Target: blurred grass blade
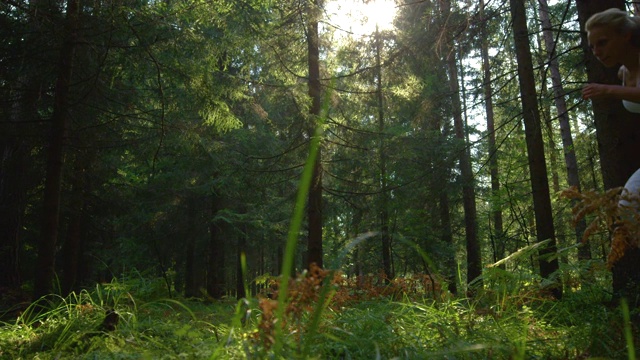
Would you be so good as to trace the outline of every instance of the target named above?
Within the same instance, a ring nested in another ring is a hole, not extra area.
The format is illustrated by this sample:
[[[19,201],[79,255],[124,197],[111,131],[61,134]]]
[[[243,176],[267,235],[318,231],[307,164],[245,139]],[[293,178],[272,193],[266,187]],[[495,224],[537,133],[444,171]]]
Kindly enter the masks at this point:
[[[624,327],[624,332],[627,350],[628,358],[630,360],[635,360],[636,358],[632,332],[631,325],[629,308],[626,300],[622,298],[621,303],[621,309],[623,317]]]

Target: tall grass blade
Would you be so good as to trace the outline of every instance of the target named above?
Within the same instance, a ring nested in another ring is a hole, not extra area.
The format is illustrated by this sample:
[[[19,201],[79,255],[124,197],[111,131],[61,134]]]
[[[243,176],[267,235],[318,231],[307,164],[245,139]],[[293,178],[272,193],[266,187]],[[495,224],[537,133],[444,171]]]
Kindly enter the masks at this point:
[[[292,274],[297,242],[298,234],[300,230],[304,214],[304,210],[308,193],[310,188],[314,164],[317,157],[320,140],[321,127],[319,126],[311,140],[311,146],[309,155],[305,164],[300,183],[294,208],[292,219],[289,230],[287,240],[281,273],[280,286],[278,294],[278,307],[276,311],[276,319],[283,319],[285,309],[287,304],[288,286],[289,278]],[[275,332],[276,340],[274,350],[276,354],[280,353],[282,346],[282,326],[276,326]],[[281,320],[280,324],[284,323]]]
[[[345,247],[341,250],[339,254],[334,260],[331,265],[331,268],[336,269],[340,268],[344,263],[347,256],[354,248],[364,241],[376,236],[380,233],[376,231],[370,231],[360,234],[348,242]]]
[[[245,297],[250,297],[248,281],[248,270],[246,258],[246,254],[243,250],[240,255],[241,268],[242,276],[242,280],[244,291]]]
[[[632,333],[629,308],[626,300],[622,298],[621,303],[621,309],[623,317],[624,327],[624,332],[627,348],[628,360],[636,360],[635,350]]]
[[[291,221],[287,237],[287,241],[283,258],[281,274],[280,287],[278,295],[278,306],[276,310],[276,319],[283,319],[287,304],[288,288],[288,282],[293,270],[293,266],[297,244],[298,235],[303,221],[305,207],[311,183],[315,162],[318,156],[323,130],[324,120],[328,111],[330,97],[327,91],[324,97],[320,115],[317,120],[317,125],[310,140],[310,145],[309,154],[305,163],[300,181]],[[282,337],[283,329],[282,325],[284,322],[280,320],[280,325],[276,326],[274,350],[276,355],[280,354],[283,345],[283,341]]]
[[[514,260],[520,257],[531,253],[539,248],[547,245],[550,241],[550,239],[547,239],[522,248],[502,259],[492,264],[487,265],[487,267],[496,267],[501,265],[512,260]]]

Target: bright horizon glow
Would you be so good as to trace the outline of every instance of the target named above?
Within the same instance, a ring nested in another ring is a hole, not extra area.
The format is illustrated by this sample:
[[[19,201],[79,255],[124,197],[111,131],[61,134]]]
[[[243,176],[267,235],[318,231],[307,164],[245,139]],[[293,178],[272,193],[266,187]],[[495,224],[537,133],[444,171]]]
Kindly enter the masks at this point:
[[[371,0],[365,4],[364,0],[329,0],[326,4],[325,8],[327,17],[326,21],[340,30],[349,31],[353,36],[372,35],[376,30],[376,24],[380,31],[393,29],[393,21],[397,12],[397,7],[394,0]]]

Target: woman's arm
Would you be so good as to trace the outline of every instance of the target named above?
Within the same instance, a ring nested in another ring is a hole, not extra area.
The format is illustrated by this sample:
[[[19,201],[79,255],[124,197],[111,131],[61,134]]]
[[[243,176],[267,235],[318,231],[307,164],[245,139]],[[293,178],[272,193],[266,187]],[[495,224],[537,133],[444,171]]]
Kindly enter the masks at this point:
[[[589,83],[582,90],[582,95],[583,99],[597,99],[608,98],[620,100],[625,100],[640,103],[640,88],[636,87],[629,87],[622,85],[609,85],[597,83]],[[630,75],[626,67],[623,64],[618,71],[618,76],[623,84],[625,78],[630,78]]]
[[[594,99],[609,98],[621,100],[626,100],[638,103],[640,103],[640,88],[618,85],[611,85],[595,83],[591,83],[582,88],[582,95],[583,99]]]

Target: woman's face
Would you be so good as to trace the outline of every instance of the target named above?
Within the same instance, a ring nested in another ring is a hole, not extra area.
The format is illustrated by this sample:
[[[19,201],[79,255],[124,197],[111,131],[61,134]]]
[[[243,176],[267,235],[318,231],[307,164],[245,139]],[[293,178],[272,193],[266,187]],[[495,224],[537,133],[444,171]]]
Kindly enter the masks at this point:
[[[626,50],[627,52],[630,45],[628,41],[629,37],[619,33],[606,26],[600,26],[592,29],[587,34],[589,45],[594,55],[607,67],[612,67],[621,63],[622,55]]]

